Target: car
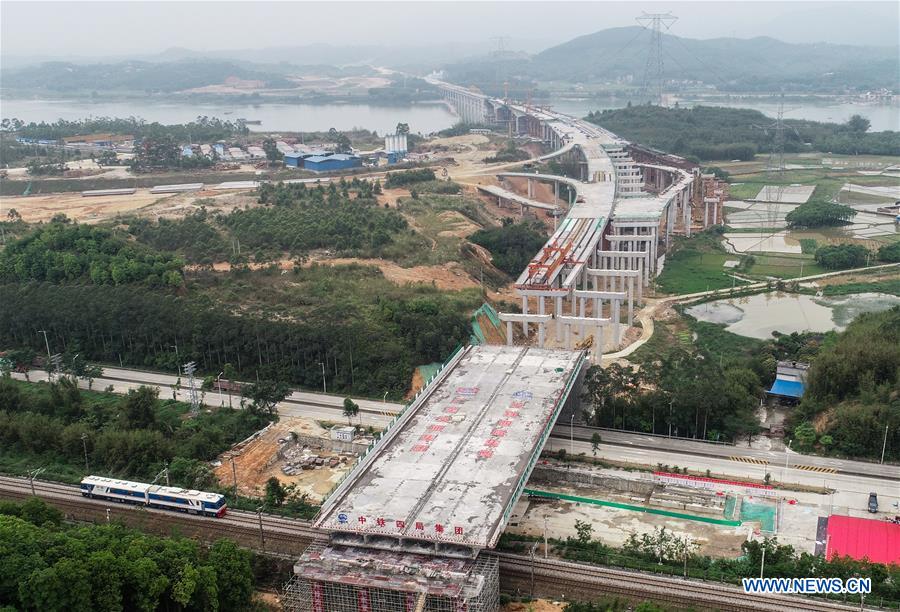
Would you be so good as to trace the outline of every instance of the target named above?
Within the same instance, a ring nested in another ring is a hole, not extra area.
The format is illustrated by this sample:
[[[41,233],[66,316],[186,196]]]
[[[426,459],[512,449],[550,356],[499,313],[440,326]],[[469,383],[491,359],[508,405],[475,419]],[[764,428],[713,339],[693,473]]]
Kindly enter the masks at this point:
[[[868,500],[868,511],[871,513],[878,513],[878,503],[877,494],[874,492],[870,492]]]

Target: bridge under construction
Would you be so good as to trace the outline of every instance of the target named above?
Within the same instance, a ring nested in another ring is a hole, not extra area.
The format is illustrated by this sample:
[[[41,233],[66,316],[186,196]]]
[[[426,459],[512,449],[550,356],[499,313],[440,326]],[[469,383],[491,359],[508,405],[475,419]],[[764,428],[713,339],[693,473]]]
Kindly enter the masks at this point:
[[[635,304],[642,300],[643,290],[660,269],[672,236],[719,222],[726,188],[684,160],[631,145],[601,127],[549,110],[495,99],[459,86],[432,79],[464,122],[505,126],[509,132],[541,140],[554,151],[540,159],[558,159],[577,176],[514,172],[497,175],[499,179],[526,179],[528,198],[501,187],[481,187],[484,193],[523,207],[539,208],[560,215],[559,190],[568,192],[567,214],[516,281],[515,288],[522,301],[522,313],[499,313],[507,328],[508,346],[476,346],[458,350],[399,414],[327,499],[314,525],[326,536],[315,541],[297,561],[283,600],[286,609],[318,612],[447,610],[494,611],[499,607],[499,570],[494,548],[560,414],[575,414],[586,353],[572,350],[573,338],[594,331],[598,359],[604,347],[603,333],[609,329],[613,346],[621,342],[622,328],[633,323]],[[557,201],[550,204],[534,199],[533,181],[553,184]],[[566,337],[563,347],[545,348],[546,326],[555,324],[556,338]],[[528,343],[513,347],[513,326],[520,324]],[[536,327],[537,337],[531,342],[530,332]]]

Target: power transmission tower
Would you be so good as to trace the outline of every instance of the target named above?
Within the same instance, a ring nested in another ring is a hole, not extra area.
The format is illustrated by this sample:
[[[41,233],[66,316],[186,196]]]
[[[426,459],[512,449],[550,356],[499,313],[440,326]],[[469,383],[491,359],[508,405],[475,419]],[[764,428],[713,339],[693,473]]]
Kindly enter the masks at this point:
[[[782,203],[784,188],[784,178],[785,166],[784,155],[785,143],[784,102],[782,93],[780,98],[776,121],[766,125],[754,125],[755,128],[760,129],[767,135],[772,135],[772,142],[766,166],[766,184],[762,193],[763,200],[767,203],[767,228],[773,228],[777,222],[778,210],[778,204]],[[799,135],[795,129],[791,128],[798,137]]]
[[[636,18],[637,23],[651,32],[651,42],[646,64],[643,84],[641,90],[642,98],[647,95],[655,95],[657,104],[663,106],[664,66],[664,61],[662,51],[662,29],[669,30],[672,24],[677,20],[677,16],[667,13],[642,13],[642,15]]]
[[[496,36],[491,38],[491,40],[496,42],[496,49],[492,53],[492,55],[497,56],[501,56],[505,54],[507,49],[506,44],[509,40],[509,38],[504,36]]]
[[[199,413],[200,404],[194,380],[194,374],[196,370],[196,363],[192,361],[183,365],[183,372],[188,376],[189,382],[189,389],[191,405],[191,413],[193,417]]]

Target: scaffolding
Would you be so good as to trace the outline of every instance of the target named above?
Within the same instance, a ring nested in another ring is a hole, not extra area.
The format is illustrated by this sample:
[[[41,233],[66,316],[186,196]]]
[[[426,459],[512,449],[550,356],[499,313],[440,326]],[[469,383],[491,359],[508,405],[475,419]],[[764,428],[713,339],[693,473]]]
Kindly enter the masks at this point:
[[[398,553],[392,556],[384,551],[368,551],[364,549],[335,547],[323,540],[309,546],[295,567],[295,574],[285,586],[282,599],[283,609],[289,612],[455,612],[496,612],[499,608],[499,564],[496,556],[483,551],[474,561]]]

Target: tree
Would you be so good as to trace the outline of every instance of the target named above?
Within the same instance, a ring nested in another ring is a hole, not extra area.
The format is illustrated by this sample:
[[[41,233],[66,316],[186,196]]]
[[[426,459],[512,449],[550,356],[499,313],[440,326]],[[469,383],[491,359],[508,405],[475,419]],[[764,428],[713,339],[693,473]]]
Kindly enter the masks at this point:
[[[395,132],[397,135],[409,134],[410,130],[408,123],[401,122],[397,124]]]
[[[352,426],[352,418],[358,414],[359,410],[359,405],[355,403],[350,397],[344,399],[343,406],[343,415],[348,418],[348,424]]]
[[[250,552],[239,547],[233,541],[220,539],[215,542],[210,549],[207,562],[214,567],[217,575],[219,610],[223,612],[247,609],[250,605],[254,590],[253,577]]]
[[[246,385],[242,390],[242,395],[251,400],[252,410],[259,413],[273,415],[277,415],[277,404],[285,399],[290,391],[289,387],[286,383],[270,380],[263,380],[253,384]]]
[[[127,429],[144,429],[152,427],[156,422],[156,404],[158,397],[158,388],[154,387],[141,386],[136,390],[129,390],[127,395],[123,399],[121,403],[121,410]]]
[[[286,490],[277,477],[272,476],[266,481],[265,496],[266,504],[273,507],[280,507],[284,502],[287,496]]]
[[[865,265],[871,253],[864,246],[856,244],[839,244],[837,245],[828,245],[818,248],[815,253],[815,259],[822,267],[830,269],[843,269],[861,267]]]
[[[601,441],[601,435],[597,432],[593,432],[591,439],[591,444],[593,455],[596,457]]]
[[[801,227],[810,228],[845,225],[856,215],[856,211],[851,207],[828,201],[811,199],[786,214],[785,219],[790,227],[796,228]]]
[[[892,243],[881,246],[878,251],[878,259],[885,262],[900,262],[900,242],[894,242]]]
[[[855,134],[862,134],[868,131],[871,125],[870,120],[858,114],[853,114],[846,123],[848,129]]]
[[[266,154],[267,159],[271,166],[279,162],[283,159],[283,154],[278,149],[275,140],[271,138],[268,138],[263,141],[263,148]]]
[[[593,531],[593,525],[589,522],[583,521],[576,519],[575,523],[576,537],[579,543],[584,546],[591,542]]]

